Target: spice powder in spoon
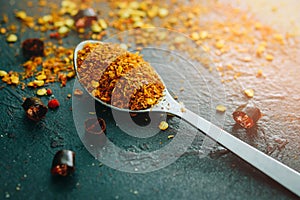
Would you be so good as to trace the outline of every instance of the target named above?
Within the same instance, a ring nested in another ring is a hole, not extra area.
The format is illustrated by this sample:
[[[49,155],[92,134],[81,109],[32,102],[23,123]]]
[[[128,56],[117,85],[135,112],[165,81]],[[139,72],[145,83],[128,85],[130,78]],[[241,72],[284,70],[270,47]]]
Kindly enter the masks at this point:
[[[134,110],[141,110],[149,108],[155,105],[163,96],[163,92],[165,88],[163,83],[158,75],[149,63],[144,60],[142,56],[137,53],[132,53],[121,48],[118,44],[106,43],[87,43],[82,50],[78,51],[77,62],[77,68],[80,81],[88,91],[95,97],[99,99],[103,102],[107,103],[119,108]]]

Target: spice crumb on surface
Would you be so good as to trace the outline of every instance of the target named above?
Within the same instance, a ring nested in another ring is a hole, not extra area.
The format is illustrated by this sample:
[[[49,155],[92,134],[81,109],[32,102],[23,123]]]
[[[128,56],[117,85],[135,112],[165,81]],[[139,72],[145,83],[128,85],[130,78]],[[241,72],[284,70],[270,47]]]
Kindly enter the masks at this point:
[[[217,111],[220,112],[225,112],[227,108],[223,105],[217,105],[216,108]]]
[[[9,34],[6,39],[7,42],[12,43],[16,42],[18,40],[18,36],[15,34]]]
[[[252,98],[254,97],[254,89],[248,88],[250,89],[246,89],[245,88],[244,93],[247,97]]]
[[[169,126],[167,122],[165,121],[161,121],[159,125],[159,129],[164,131],[164,130],[168,129]]]

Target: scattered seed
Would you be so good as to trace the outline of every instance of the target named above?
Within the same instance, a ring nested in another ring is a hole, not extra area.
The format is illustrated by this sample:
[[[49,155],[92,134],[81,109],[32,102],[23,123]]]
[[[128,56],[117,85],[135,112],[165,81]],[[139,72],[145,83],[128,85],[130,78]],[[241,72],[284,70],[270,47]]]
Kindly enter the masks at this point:
[[[273,61],[274,58],[273,55],[269,54],[266,55],[266,60],[269,61]]]
[[[226,111],[226,107],[223,105],[217,105],[216,108],[217,111],[220,112],[225,112]]]
[[[33,82],[34,86],[38,86],[39,87],[44,86],[45,83],[44,80],[34,80]]]
[[[168,135],[168,139],[173,139],[174,137],[174,135]]]
[[[43,80],[47,79],[47,76],[44,74],[43,74],[36,76],[36,79],[39,80]]]
[[[8,73],[6,71],[2,70],[0,70],[0,77],[3,77],[7,75]]]
[[[66,26],[62,26],[58,29],[58,33],[61,35],[65,35],[71,30]]]
[[[49,96],[53,94],[52,90],[49,88],[47,90],[47,95]]]
[[[246,89],[245,88],[244,93],[247,97],[252,98],[254,95],[254,90],[252,89]]]
[[[43,88],[39,89],[38,89],[36,93],[38,94],[36,95],[43,96],[47,94],[47,89]]]
[[[16,42],[18,39],[17,35],[13,34],[9,34],[6,39],[8,41],[6,42],[12,43]]]
[[[159,125],[159,129],[164,131],[164,130],[168,129],[169,126],[167,122],[165,121],[161,121]]]
[[[165,8],[160,8],[158,11],[158,13],[159,17],[163,18],[167,16],[169,13],[169,11]]]

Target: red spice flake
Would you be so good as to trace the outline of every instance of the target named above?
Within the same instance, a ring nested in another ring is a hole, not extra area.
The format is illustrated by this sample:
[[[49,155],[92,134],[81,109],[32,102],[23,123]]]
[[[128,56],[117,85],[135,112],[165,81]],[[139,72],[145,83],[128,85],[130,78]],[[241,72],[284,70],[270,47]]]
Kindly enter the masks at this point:
[[[60,39],[60,34],[57,32],[53,32],[55,33],[51,33],[50,32],[49,37],[55,39]]]
[[[257,107],[253,107],[245,105],[241,105],[232,115],[233,115],[233,119],[242,127],[246,129],[248,129],[254,126],[256,123],[261,117],[262,116],[260,111]]]
[[[51,109],[55,109],[59,107],[60,105],[60,104],[58,100],[54,98],[54,99],[49,100],[48,103],[48,107]]]
[[[53,92],[52,91],[49,87],[46,92],[48,94],[46,95],[50,95],[49,96],[53,94]]]

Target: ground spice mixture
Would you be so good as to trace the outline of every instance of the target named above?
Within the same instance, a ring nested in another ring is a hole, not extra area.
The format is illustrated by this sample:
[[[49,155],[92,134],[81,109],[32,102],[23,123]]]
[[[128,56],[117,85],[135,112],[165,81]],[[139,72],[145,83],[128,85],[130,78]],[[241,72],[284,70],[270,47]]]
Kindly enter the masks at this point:
[[[33,17],[29,15],[25,8],[15,11],[15,17],[20,20],[20,24],[10,22],[9,18],[5,13],[3,17],[0,32],[4,37],[31,29],[38,31],[45,36],[41,38],[45,43],[45,57],[41,60],[32,60],[24,63],[25,74],[13,71],[2,77],[3,81],[9,84],[17,85],[21,83],[23,88],[25,87],[23,79],[34,76],[39,73],[47,78],[33,82],[28,85],[36,87],[43,85],[42,81],[47,82],[59,81],[63,87],[69,78],[74,76],[72,65],[72,48],[67,49],[64,44],[64,39],[73,32],[77,32],[79,38],[100,40],[107,35],[107,28],[111,34],[131,29],[155,27],[162,27],[178,31],[189,37],[205,52],[212,57],[208,60],[204,59],[198,48],[192,48],[188,45],[184,45],[186,41],[182,38],[174,38],[169,46],[171,50],[177,49],[189,53],[190,57],[200,62],[211,70],[220,74],[224,83],[237,79],[251,69],[251,73],[258,78],[264,78],[263,66],[268,65],[284,52],[287,56],[293,52],[286,52],[290,44],[296,43],[293,31],[289,30],[281,33],[255,19],[251,14],[219,2],[200,3],[193,1],[172,0],[170,4],[159,1],[104,1],[100,0],[94,1],[88,0],[75,2],[68,0],[63,0],[59,6],[55,3],[44,1],[39,1],[38,7],[50,9],[44,15]],[[163,43],[168,36],[163,33],[150,33],[144,32],[145,36],[138,41],[140,46],[156,43]],[[77,17],[81,12],[94,8],[93,12],[99,16],[94,16],[89,23],[91,27],[79,23]],[[110,8],[109,12],[98,12],[104,7]],[[30,10],[34,3],[28,0],[27,6]],[[42,70],[37,69],[39,65],[43,66]],[[51,58],[49,51],[53,53]]]
[[[128,108],[131,110],[140,110],[149,108],[157,103],[162,98],[164,89],[164,85],[155,71],[148,62],[146,62],[138,52],[134,53],[128,52],[120,47],[120,45],[106,43],[90,44],[91,43],[85,45],[83,49],[78,52],[77,63],[78,71],[80,79],[80,82],[86,86],[87,90],[102,101],[117,107],[120,108]]]

